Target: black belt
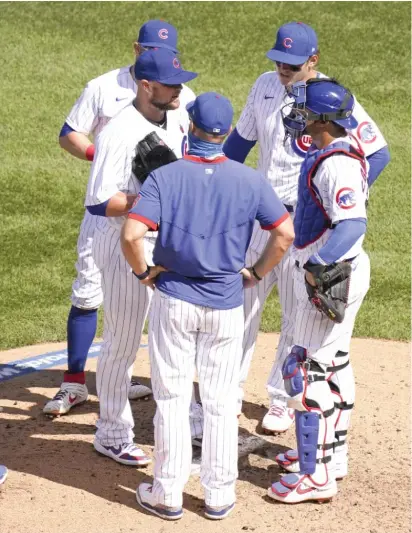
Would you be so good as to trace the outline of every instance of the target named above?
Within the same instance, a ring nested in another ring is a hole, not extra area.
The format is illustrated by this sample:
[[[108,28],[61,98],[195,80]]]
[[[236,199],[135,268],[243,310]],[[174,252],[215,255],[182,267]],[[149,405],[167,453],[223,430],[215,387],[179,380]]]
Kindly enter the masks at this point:
[[[289,213],[293,213],[294,211],[294,207],[290,205],[284,204],[284,206]]]

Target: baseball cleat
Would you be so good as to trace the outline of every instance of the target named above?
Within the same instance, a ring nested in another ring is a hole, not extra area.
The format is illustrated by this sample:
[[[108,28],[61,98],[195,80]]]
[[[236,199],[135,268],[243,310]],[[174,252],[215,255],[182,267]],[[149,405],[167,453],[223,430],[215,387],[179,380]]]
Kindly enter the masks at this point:
[[[215,520],[221,520],[227,517],[234,508],[235,507],[235,503],[225,506],[219,507],[215,507],[206,505],[205,508],[205,516],[210,519]]]
[[[8,474],[8,470],[4,465],[0,465],[0,485],[1,485],[6,481]]]
[[[88,390],[85,384],[62,382],[60,389],[57,393],[51,400],[47,402],[43,409],[43,413],[52,417],[57,417],[68,413],[74,406],[82,404],[88,399]]]
[[[170,507],[159,504],[155,504],[152,492],[152,485],[148,483],[142,483],[137,487],[136,494],[136,498],[137,502],[142,508],[151,513],[157,516],[166,520],[177,520],[183,517],[183,511],[181,507]]]
[[[289,408],[283,404],[275,403],[270,406],[269,410],[263,419],[262,424],[262,428],[265,434],[269,434],[278,433],[282,433],[288,430],[292,424],[295,417],[294,410]]]
[[[130,387],[128,396],[129,400],[134,400],[142,398],[146,398],[152,394],[152,390],[148,387],[142,384],[139,381],[131,379],[131,385]]]
[[[276,463],[282,468],[286,471],[292,473],[300,473],[300,466],[298,456],[298,452],[295,448],[291,450],[289,450],[283,454],[278,454],[275,458]],[[335,478],[337,481],[342,479],[348,475],[348,467],[347,462],[339,462],[339,457],[335,453]]]
[[[336,480],[331,481],[323,486],[315,485],[310,476],[303,474],[287,474],[269,488],[267,493],[269,497],[280,502],[290,504],[300,503],[308,501],[315,501],[321,503],[329,502],[338,492]]]
[[[103,446],[96,438],[93,444],[96,451],[114,460],[119,463],[130,466],[135,466],[137,467],[146,466],[151,463],[151,459],[146,455],[144,451],[139,448],[133,443],[125,444],[114,446]]]

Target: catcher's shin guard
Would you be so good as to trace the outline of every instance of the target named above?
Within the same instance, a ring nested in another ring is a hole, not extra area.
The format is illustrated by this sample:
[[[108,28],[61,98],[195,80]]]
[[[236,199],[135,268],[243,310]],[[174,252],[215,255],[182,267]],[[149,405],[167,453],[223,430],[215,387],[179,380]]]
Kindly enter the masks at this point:
[[[333,442],[334,438],[334,426],[331,418],[334,413],[333,395],[326,380],[326,367],[309,358],[306,350],[299,346],[293,346],[283,366],[282,371],[286,391],[290,397],[288,405],[296,409],[296,427],[297,445],[300,467],[300,473],[308,475],[315,484],[323,485],[329,481],[329,471],[332,467]]]
[[[334,419],[334,426],[335,430],[334,441],[334,450],[335,460],[341,477],[347,474],[347,435],[350,424],[351,415],[355,399],[355,381],[352,367],[349,360],[349,352],[338,351],[335,356],[332,366],[326,369],[330,374],[327,379],[330,389],[333,395],[335,408]]]

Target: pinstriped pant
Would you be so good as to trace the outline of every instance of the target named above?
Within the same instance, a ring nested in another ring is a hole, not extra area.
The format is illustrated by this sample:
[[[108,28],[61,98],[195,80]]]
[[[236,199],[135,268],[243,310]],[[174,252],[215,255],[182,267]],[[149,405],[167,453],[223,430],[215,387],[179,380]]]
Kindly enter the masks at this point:
[[[227,310],[211,309],[173,298],[155,289],[149,322],[149,347],[153,392],[157,407],[154,423],[155,427],[155,459],[153,493],[156,503],[177,507],[182,505],[182,492],[190,474],[192,449],[190,436],[189,409],[194,374],[197,369],[204,418],[201,475],[201,482],[205,491],[205,501],[210,506],[223,506],[235,502],[235,484],[238,474],[237,464],[238,452],[237,394],[242,347],[244,318],[242,306]]]
[[[114,446],[132,442],[134,437],[133,429],[134,422],[128,395],[133,367],[153,292],[150,288],[144,287],[133,274],[122,253],[120,243],[120,232],[107,224],[103,229],[96,229],[93,242],[93,255],[102,275],[104,318],[104,328],[103,343],[97,365],[96,382],[100,406],[100,416],[97,422],[96,438],[104,445]],[[145,248],[150,245],[145,241]]]
[[[288,347],[292,345],[296,311],[296,298],[294,293],[293,278],[294,261],[291,256],[289,249],[280,263],[254,287],[244,291],[244,302],[245,330],[243,348],[243,356],[241,366],[241,375],[239,387],[239,404],[243,398],[243,386],[246,380],[255,348],[264,305],[275,284],[277,283],[279,299],[282,311],[281,333],[274,363],[268,378],[267,387],[270,398],[282,399],[286,402],[287,395],[285,391],[281,369],[288,352]],[[245,263],[248,266],[255,264],[261,254],[249,248]]]

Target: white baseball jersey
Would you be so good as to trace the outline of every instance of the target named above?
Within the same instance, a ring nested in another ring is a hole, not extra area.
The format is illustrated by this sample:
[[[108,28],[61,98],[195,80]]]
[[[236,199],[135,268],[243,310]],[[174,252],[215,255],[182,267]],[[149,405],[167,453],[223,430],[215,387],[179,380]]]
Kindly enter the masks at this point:
[[[132,66],[126,66],[106,73],[90,81],[73,107],[66,119],[67,124],[76,131],[96,138],[110,120],[135,98],[137,90],[137,86],[131,75]],[[73,305],[85,309],[93,309],[99,307],[102,301],[101,279],[99,270],[96,266],[92,254],[92,243],[96,225],[100,217],[92,216],[87,210],[81,225],[77,246],[78,258],[76,263],[77,277],[73,284],[71,301]],[[188,116],[185,109],[186,104],[195,99],[195,95],[191,89],[184,85],[180,97],[180,107],[182,123],[188,123]]]
[[[342,154],[336,154],[324,160],[320,165],[313,180],[314,185],[319,193],[324,208],[332,223],[335,224],[344,220],[355,218],[367,218],[366,209],[366,203],[368,196],[367,172],[363,169],[361,162]],[[330,237],[333,229],[328,229],[318,240],[302,249],[292,248],[292,257],[302,265],[315,253],[321,249]],[[336,261],[342,261],[356,256],[361,253],[364,236],[361,236],[355,244],[341,257]],[[337,139],[330,144],[338,142],[346,142],[351,144],[356,148],[358,143],[350,136]]]
[[[187,122],[182,124],[182,115],[179,109],[166,112],[167,122],[166,130],[146,120],[141,113],[137,111],[133,104],[130,104],[117,115],[98,136],[95,143],[96,149],[95,155],[91,170],[85,201],[86,206],[98,205],[108,200],[118,192],[136,194],[140,191],[141,184],[131,171],[132,161],[136,154],[136,145],[148,134],[154,131],[174,152],[177,158],[182,158],[183,145],[187,131]],[[101,226],[108,222],[113,226],[120,230],[126,217],[98,217],[97,225]]]
[[[277,72],[267,72],[260,76],[254,85],[248,97],[246,105],[236,126],[238,133],[244,138],[251,141],[259,141],[259,153],[258,168],[269,180],[283,203],[287,205],[294,206],[297,200],[297,184],[301,163],[311,143],[311,136],[304,136],[300,139],[292,141],[288,139],[285,143],[285,132],[280,109],[294,100],[287,95],[285,88],[280,82]],[[383,147],[387,144],[382,134],[374,122],[355,98],[355,106],[353,114],[359,124],[358,128],[353,132],[360,142],[366,156],[370,155]],[[326,77],[322,73],[319,77]]]

